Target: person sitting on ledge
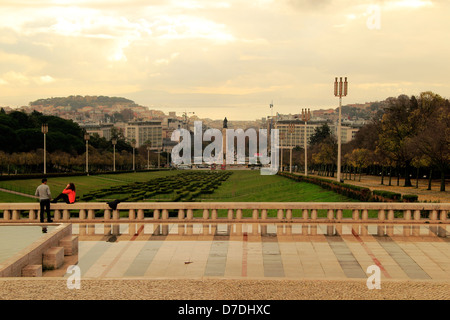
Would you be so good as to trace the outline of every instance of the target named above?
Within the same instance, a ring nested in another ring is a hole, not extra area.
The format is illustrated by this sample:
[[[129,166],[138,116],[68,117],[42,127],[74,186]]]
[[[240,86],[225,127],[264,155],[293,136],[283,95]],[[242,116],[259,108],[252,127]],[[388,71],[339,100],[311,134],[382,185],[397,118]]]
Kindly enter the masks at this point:
[[[61,199],[68,204],[71,204],[75,202],[76,194],[75,190],[75,186],[73,183],[69,183],[66,187],[62,192],[62,193],[57,196],[57,197],[50,202],[54,203],[58,202],[57,201]]]

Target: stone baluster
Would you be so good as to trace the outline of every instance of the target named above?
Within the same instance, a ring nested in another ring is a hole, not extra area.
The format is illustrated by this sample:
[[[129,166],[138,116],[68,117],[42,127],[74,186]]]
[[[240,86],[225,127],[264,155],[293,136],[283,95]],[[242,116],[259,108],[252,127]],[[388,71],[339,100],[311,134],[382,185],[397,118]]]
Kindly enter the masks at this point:
[[[153,219],[155,220],[159,220],[160,218],[160,211],[159,209],[155,209],[153,212]]]
[[[36,210],[32,209],[30,210],[29,211],[29,219],[30,221],[34,221],[37,220],[36,214]]]
[[[363,209],[362,212],[362,220],[368,220],[369,218],[369,211],[367,209]]]
[[[390,221],[394,220],[394,210],[392,209],[390,209],[388,210],[387,219]]]
[[[179,209],[178,212],[178,219],[182,220],[185,219],[185,213],[184,209]]]
[[[162,212],[162,218],[163,220],[167,220],[169,218],[169,214],[167,209],[163,209]]]
[[[112,215],[112,219],[115,220],[119,220],[120,218],[120,214],[119,210],[115,209],[114,211],[113,209]]]
[[[228,209],[227,216],[228,219],[231,220],[234,218],[234,210],[232,209]]]
[[[412,214],[411,210],[404,210],[404,220],[409,220],[407,221],[411,220]]]
[[[135,218],[135,210],[133,209],[129,209],[128,215],[128,219],[131,220],[135,220],[136,216]]]
[[[53,219],[54,221],[58,221],[61,220],[61,211],[59,209],[55,209],[54,211],[54,215]]]
[[[447,211],[445,210],[441,210],[440,213],[440,220],[443,221],[443,222],[447,220]]]
[[[186,216],[188,220],[192,220],[193,218],[193,209],[188,209],[186,215]]]
[[[203,219],[207,220],[208,218],[209,220],[209,209],[204,209],[203,212]]]
[[[312,209],[311,212],[311,220],[317,220],[318,215],[317,210],[318,209]]]
[[[341,209],[337,209],[336,212],[336,219],[338,220],[342,220],[343,218],[343,210]]]
[[[142,209],[138,209],[137,214],[137,220],[144,220],[144,210]]]
[[[419,210],[414,210],[414,220],[420,220],[421,218],[421,211]]]
[[[386,218],[385,210],[384,209],[380,209],[379,211],[378,209],[378,220],[380,221],[384,221]]]
[[[286,212],[286,220],[291,221],[293,218],[292,209],[287,209]]]
[[[254,220],[258,220],[259,218],[259,210],[257,209],[253,209],[252,215],[252,219]]]
[[[12,220],[15,221],[20,220],[20,212],[22,211],[14,209],[12,212]]]
[[[304,220],[308,220],[309,218],[309,213],[308,209],[303,209],[302,212],[302,217]]]
[[[236,219],[238,220],[242,220],[243,216],[243,214],[242,209],[237,209],[236,212]]]
[[[212,209],[211,212],[211,219],[213,220],[217,220],[218,216],[218,214],[217,209]]]
[[[268,210],[266,209],[262,209],[261,212],[261,220],[266,220],[268,216]]]
[[[430,216],[430,218],[432,221],[436,221],[438,218],[438,211],[436,210],[432,210]]]
[[[282,209],[278,209],[277,214],[277,219],[281,220],[284,219],[284,210]]]
[[[332,220],[334,220],[334,210],[332,209],[328,209],[327,214],[327,219]]]
[[[95,211],[93,209],[89,209],[88,212],[87,216],[88,220],[95,220]]]
[[[354,209],[352,212],[352,219],[355,220],[359,220],[359,211],[358,209]]]
[[[84,209],[80,209],[79,214],[79,219],[82,220],[86,220],[86,210]]]
[[[70,211],[67,209],[63,209],[63,220],[68,221],[70,220]]]
[[[111,210],[109,209],[105,209],[104,212],[104,220],[110,220],[111,218]]]

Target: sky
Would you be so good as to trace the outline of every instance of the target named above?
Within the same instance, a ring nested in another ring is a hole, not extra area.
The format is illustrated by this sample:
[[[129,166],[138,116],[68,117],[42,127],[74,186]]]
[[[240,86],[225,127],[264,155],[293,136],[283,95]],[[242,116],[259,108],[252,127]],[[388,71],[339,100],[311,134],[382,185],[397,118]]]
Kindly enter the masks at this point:
[[[194,113],[202,118],[237,120],[255,120],[277,113],[298,114],[304,108],[317,109],[338,107],[339,99],[334,96],[334,77],[349,77],[348,97],[343,98],[343,104],[379,101],[402,94],[417,95],[424,91],[432,91],[450,99],[450,36],[450,0],[217,0],[175,0],[171,1],[153,0],[0,0],[0,106],[21,107],[36,99],[74,95],[102,95],[128,98],[141,105],[166,112],[172,111]]]

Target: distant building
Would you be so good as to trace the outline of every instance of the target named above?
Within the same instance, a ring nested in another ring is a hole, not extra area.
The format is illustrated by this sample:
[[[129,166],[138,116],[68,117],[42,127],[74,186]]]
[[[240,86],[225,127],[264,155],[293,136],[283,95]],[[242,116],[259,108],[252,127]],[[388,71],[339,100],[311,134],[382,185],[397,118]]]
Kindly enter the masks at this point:
[[[305,125],[303,121],[297,120],[284,120],[276,122],[276,127],[279,131],[280,141],[280,147],[289,147],[291,146],[296,147],[298,146],[304,148],[305,129]],[[356,134],[359,131],[359,127],[346,126],[342,125],[341,128],[341,142],[344,144],[354,139]],[[307,123],[306,134],[307,143],[309,144],[309,141],[312,135],[314,135],[316,128],[322,127],[327,121],[311,121]],[[337,137],[338,126],[335,124],[328,123],[331,133]]]
[[[128,141],[136,140],[136,147],[139,147],[143,145],[150,144],[151,147],[161,149],[163,140],[162,133],[162,126],[161,121],[157,120],[151,120],[147,121],[136,121],[130,122],[126,125],[125,132],[125,136]]]
[[[111,140],[112,136],[111,137],[112,132],[113,124],[98,124],[88,123],[86,124],[81,124],[80,127],[86,130],[86,132],[90,134],[90,135],[97,134],[101,137],[105,138],[107,140]]]
[[[282,120],[275,123],[275,128],[279,130],[280,143],[280,147],[289,147],[291,146],[296,147],[298,146],[304,148],[305,129],[305,125],[303,121],[297,120]],[[319,122],[321,123],[313,122],[308,122],[307,124],[306,133],[307,143],[309,143],[310,137],[315,133],[315,129],[322,126],[326,122]]]

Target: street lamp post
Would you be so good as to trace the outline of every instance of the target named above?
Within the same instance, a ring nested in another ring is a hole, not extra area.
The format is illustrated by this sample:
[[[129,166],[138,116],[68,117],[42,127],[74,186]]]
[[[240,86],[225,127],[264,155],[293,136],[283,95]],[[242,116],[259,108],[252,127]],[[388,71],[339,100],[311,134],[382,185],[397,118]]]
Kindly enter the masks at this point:
[[[339,83],[337,77],[335,78],[334,89],[334,95],[339,98],[339,110],[338,131],[338,149],[337,170],[337,181],[340,182],[341,178],[341,115],[342,97],[348,96],[347,95],[348,89],[348,85],[347,78],[346,76],[344,83],[341,76]]]
[[[84,138],[86,142],[86,172],[88,176],[89,174],[88,157],[88,142],[90,138],[89,132],[88,134],[87,132],[84,134]]]
[[[149,171],[150,167],[150,160],[149,162],[150,156],[150,148],[151,150],[150,146],[147,146],[147,168]]]
[[[114,137],[111,141],[113,145],[113,169],[114,173],[116,170],[115,161],[116,163],[115,158],[115,147],[117,143],[117,139],[115,138]]]
[[[136,141],[133,139],[131,143],[133,150],[133,166],[132,170],[135,171],[135,153]]]
[[[158,153],[158,170],[160,167],[160,157],[162,150],[161,148]]]
[[[292,173],[292,154],[293,148],[292,139],[292,135],[294,131],[295,126],[294,123],[290,123],[292,124],[289,124],[290,141],[290,167],[289,172]]]
[[[311,116],[310,109],[305,109],[307,108],[303,109],[302,110],[302,120],[303,120],[305,125],[304,134],[304,140],[305,158],[305,176],[309,175],[308,174],[307,163],[307,122],[310,120]]]
[[[44,176],[46,173],[46,135],[48,132],[48,124],[44,123],[41,128],[42,132],[44,136]]]

